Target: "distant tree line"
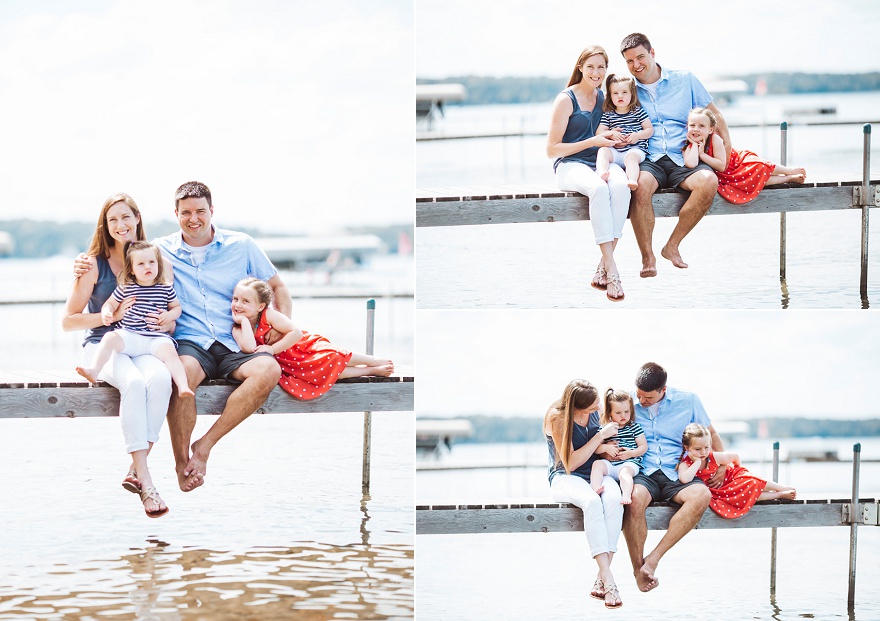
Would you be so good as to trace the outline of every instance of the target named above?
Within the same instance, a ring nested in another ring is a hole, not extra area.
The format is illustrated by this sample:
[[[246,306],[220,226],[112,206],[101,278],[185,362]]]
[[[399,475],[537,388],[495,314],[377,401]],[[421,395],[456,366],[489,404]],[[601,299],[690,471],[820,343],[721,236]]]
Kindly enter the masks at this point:
[[[21,258],[39,258],[60,255],[73,256],[86,250],[94,234],[95,222],[58,222],[23,219],[12,220],[0,221],[0,231],[6,231],[13,237],[15,245],[12,257]],[[390,252],[397,252],[399,233],[404,232],[412,239],[413,235],[413,224],[404,225],[366,226],[347,228],[349,234],[374,234],[381,238]],[[150,223],[146,233],[150,239],[166,235],[179,230],[179,224],[169,219]],[[269,237],[278,236],[278,232],[267,232],[257,229],[236,226],[235,229],[255,237]]]
[[[795,417],[783,417],[779,418],[756,418],[747,420],[751,437],[758,437],[758,429],[764,424],[770,438],[789,438],[819,436],[824,437],[863,437],[880,436],[880,419],[852,420],[812,419]],[[456,443],[515,443],[522,442],[529,443],[543,441],[542,419],[534,417],[503,417],[480,415],[470,415],[459,417],[469,420],[473,427],[473,436],[457,439]]]
[[[462,105],[476,105],[544,102],[552,101],[559,92],[565,88],[568,77],[488,77],[471,75],[451,77],[442,79],[417,79],[418,84],[459,83],[467,88],[467,97]],[[880,91],[880,71],[870,73],[848,74],[774,73],[752,74],[733,76],[724,76],[724,79],[740,79],[746,82],[749,92],[753,92],[760,79],[764,81],[768,94],[785,94]]]

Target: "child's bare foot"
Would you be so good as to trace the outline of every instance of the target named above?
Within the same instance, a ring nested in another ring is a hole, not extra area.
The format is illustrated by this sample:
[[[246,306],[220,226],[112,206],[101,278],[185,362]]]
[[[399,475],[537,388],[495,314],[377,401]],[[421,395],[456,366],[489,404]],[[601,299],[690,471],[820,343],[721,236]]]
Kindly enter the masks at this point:
[[[602,180],[606,182],[609,180],[610,174],[610,170],[604,172],[599,175]]]
[[[393,374],[394,368],[393,363],[389,362],[390,363],[377,366],[372,366],[368,367],[369,372],[366,374],[372,376],[382,376],[387,377]]]
[[[196,394],[187,386],[178,386],[178,394],[180,398],[193,398]]]
[[[778,498],[782,498],[792,500],[796,499],[796,488],[786,488],[778,492]]]
[[[76,372],[93,384],[97,384],[97,375],[94,369],[80,367],[76,367]]]
[[[603,493],[604,489],[604,485],[598,485],[600,486],[596,487],[593,488],[597,495],[599,495]]]
[[[624,505],[628,505],[632,503],[632,501],[631,496],[622,496],[621,500],[621,504]]]
[[[633,180],[632,179],[628,180],[627,185],[631,191],[635,191],[638,187],[638,183],[637,180]]]

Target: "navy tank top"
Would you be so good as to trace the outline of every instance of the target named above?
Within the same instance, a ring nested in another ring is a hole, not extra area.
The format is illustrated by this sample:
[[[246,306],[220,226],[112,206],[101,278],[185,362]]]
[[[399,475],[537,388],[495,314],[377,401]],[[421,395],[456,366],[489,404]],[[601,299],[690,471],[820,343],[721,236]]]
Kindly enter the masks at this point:
[[[100,313],[103,305],[111,295],[117,286],[117,278],[113,273],[106,257],[102,256],[95,257],[98,268],[98,278],[88,302],[86,309],[87,313]],[[106,326],[102,325],[86,331],[86,337],[82,345],[84,346],[89,343],[98,343],[106,332],[113,330],[116,325]]]
[[[594,137],[601,120],[604,95],[602,91],[598,89],[595,105],[591,111],[582,110],[572,89],[568,88],[564,91],[572,101],[573,109],[562,139],[562,143],[573,143]],[[577,153],[558,159],[554,162],[554,172],[560,162],[574,161],[584,163],[595,171],[598,147],[590,147]]]
[[[601,428],[598,411],[590,415],[587,426],[583,427],[575,423],[573,427],[572,444],[573,451],[583,447]],[[557,474],[565,474],[565,470],[562,464],[558,459],[552,437],[547,434],[547,439],[549,455],[548,466],[549,466],[548,479],[550,483]],[[593,454],[584,464],[569,473],[574,476],[579,476],[589,482],[590,475],[593,462],[600,457]]]

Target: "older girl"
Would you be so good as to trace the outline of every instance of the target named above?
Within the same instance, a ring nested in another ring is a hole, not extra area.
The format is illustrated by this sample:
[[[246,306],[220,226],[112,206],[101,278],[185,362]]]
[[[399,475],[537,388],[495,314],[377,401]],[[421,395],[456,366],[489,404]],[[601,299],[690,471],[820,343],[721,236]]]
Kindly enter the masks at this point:
[[[567,502],[577,505],[584,513],[584,527],[592,557],[596,560],[599,569],[597,578],[590,593],[592,597],[604,600],[606,608],[617,608],[623,605],[610,568],[621,530],[623,512],[618,484],[610,477],[603,478],[604,492],[601,497],[590,486],[590,472],[596,457],[595,452],[602,442],[616,433],[619,425],[613,422],[600,428],[599,419],[599,399],[597,389],[587,381],[576,379],[567,385],[561,398],[552,404],[545,415],[543,427],[549,450],[549,478],[552,499],[556,502]]]
[[[327,392],[339,378],[364,376],[390,376],[394,369],[393,361],[334,348],[324,336],[308,333],[297,328],[288,317],[270,307],[272,299],[272,288],[268,283],[257,278],[249,277],[238,282],[233,292],[231,307],[234,324],[232,330],[233,337],[243,352],[248,353],[263,351],[273,354],[281,366],[282,374],[279,385],[292,396],[304,400],[317,398]],[[271,345],[266,344],[265,337],[272,328],[282,334],[282,338]]]
[[[553,104],[551,124],[548,132],[546,151],[548,157],[553,158],[558,187],[564,191],[575,191],[588,196],[590,217],[596,242],[602,255],[591,284],[595,288],[605,291],[609,301],[620,301],[624,299],[619,272],[613,257],[613,253],[627,217],[631,194],[626,175],[620,166],[611,163],[606,181],[596,173],[596,157],[599,148],[613,146],[625,139],[619,130],[609,130],[597,133],[601,118],[604,98],[601,88],[608,64],[608,56],[601,46],[589,46],[580,53],[566,89],[557,96]]]
[[[76,279],[68,299],[62,325],[65,331],[86,330],[82,360],[85,367],[93,366],[99,344],[104,334],[113,329],[113,325],[105,325],[102,316],[102,307],[117,286],[117,275],[123,271],[125,242],[146,239],[139,208],[128,194],[118,193],[107,198],[102,206],[95,232],[87,252],[89,258],[87,271]],[[129,491],[141,494],[144,488],[137,465],[149,452],[156,441],[166,414],[172,388],[169,371],[159,359],[149,355],[132,358],[113,353],[97,378],[108,382],[120,391],[120,416],[128,453],[132,455],[132,464],[121,485]],[[142,500],[147,515],[164,514],[168,509],[160,499],[149,497]],[[156,330],[171,334],[176,324],[171,320],[159,324],[153,316],[148,319]],[[112,318],[114,322],[121,320],[134,301],[128,300],[120,304]]]
[[[727,153],[722,138],[715,132],[716,118],[712,111],[698,106],[692,110],[688,116],[687,135],[687,143],[684,149],[684,165],[692,169],[702,161],[713,168],[718,178],[718,193],[727,200],[735,204],[743,204],[755,199],[765,185],[771,185],[783,183],[804,183],[806,174],[804,168],[791,168],[760,159],[756,154],[750,151],[731,149],[729,161],[725,165]]]

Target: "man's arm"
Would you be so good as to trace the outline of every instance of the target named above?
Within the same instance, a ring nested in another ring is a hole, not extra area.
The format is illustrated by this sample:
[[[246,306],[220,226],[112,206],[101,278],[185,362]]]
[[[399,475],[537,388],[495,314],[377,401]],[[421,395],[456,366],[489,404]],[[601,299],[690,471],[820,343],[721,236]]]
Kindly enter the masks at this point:
[[[711,488],[719,487],[723,483],[727,466],[719,464],[717,471],[705,483]],[[708,425],[708,429],[710,434],[712,450],[717,453],[723,451],[723,443],[720,437],[712,425]]]
[[[292,300],[288,289],[282,280],[280,276],[276,273],[272,278],[267,281],[271,287],[273,292],[273,304],[278,311],[289,318],[292,312]]]
[[[724,162],[724,170],[726,170],[731,152],[732,148],[732,144],[729,133],[728,127],[726,121],[714,102],[709,104],[705,107],[712,112],[716,117],[716,126],[715,131],[723,140],[726,156]]]

